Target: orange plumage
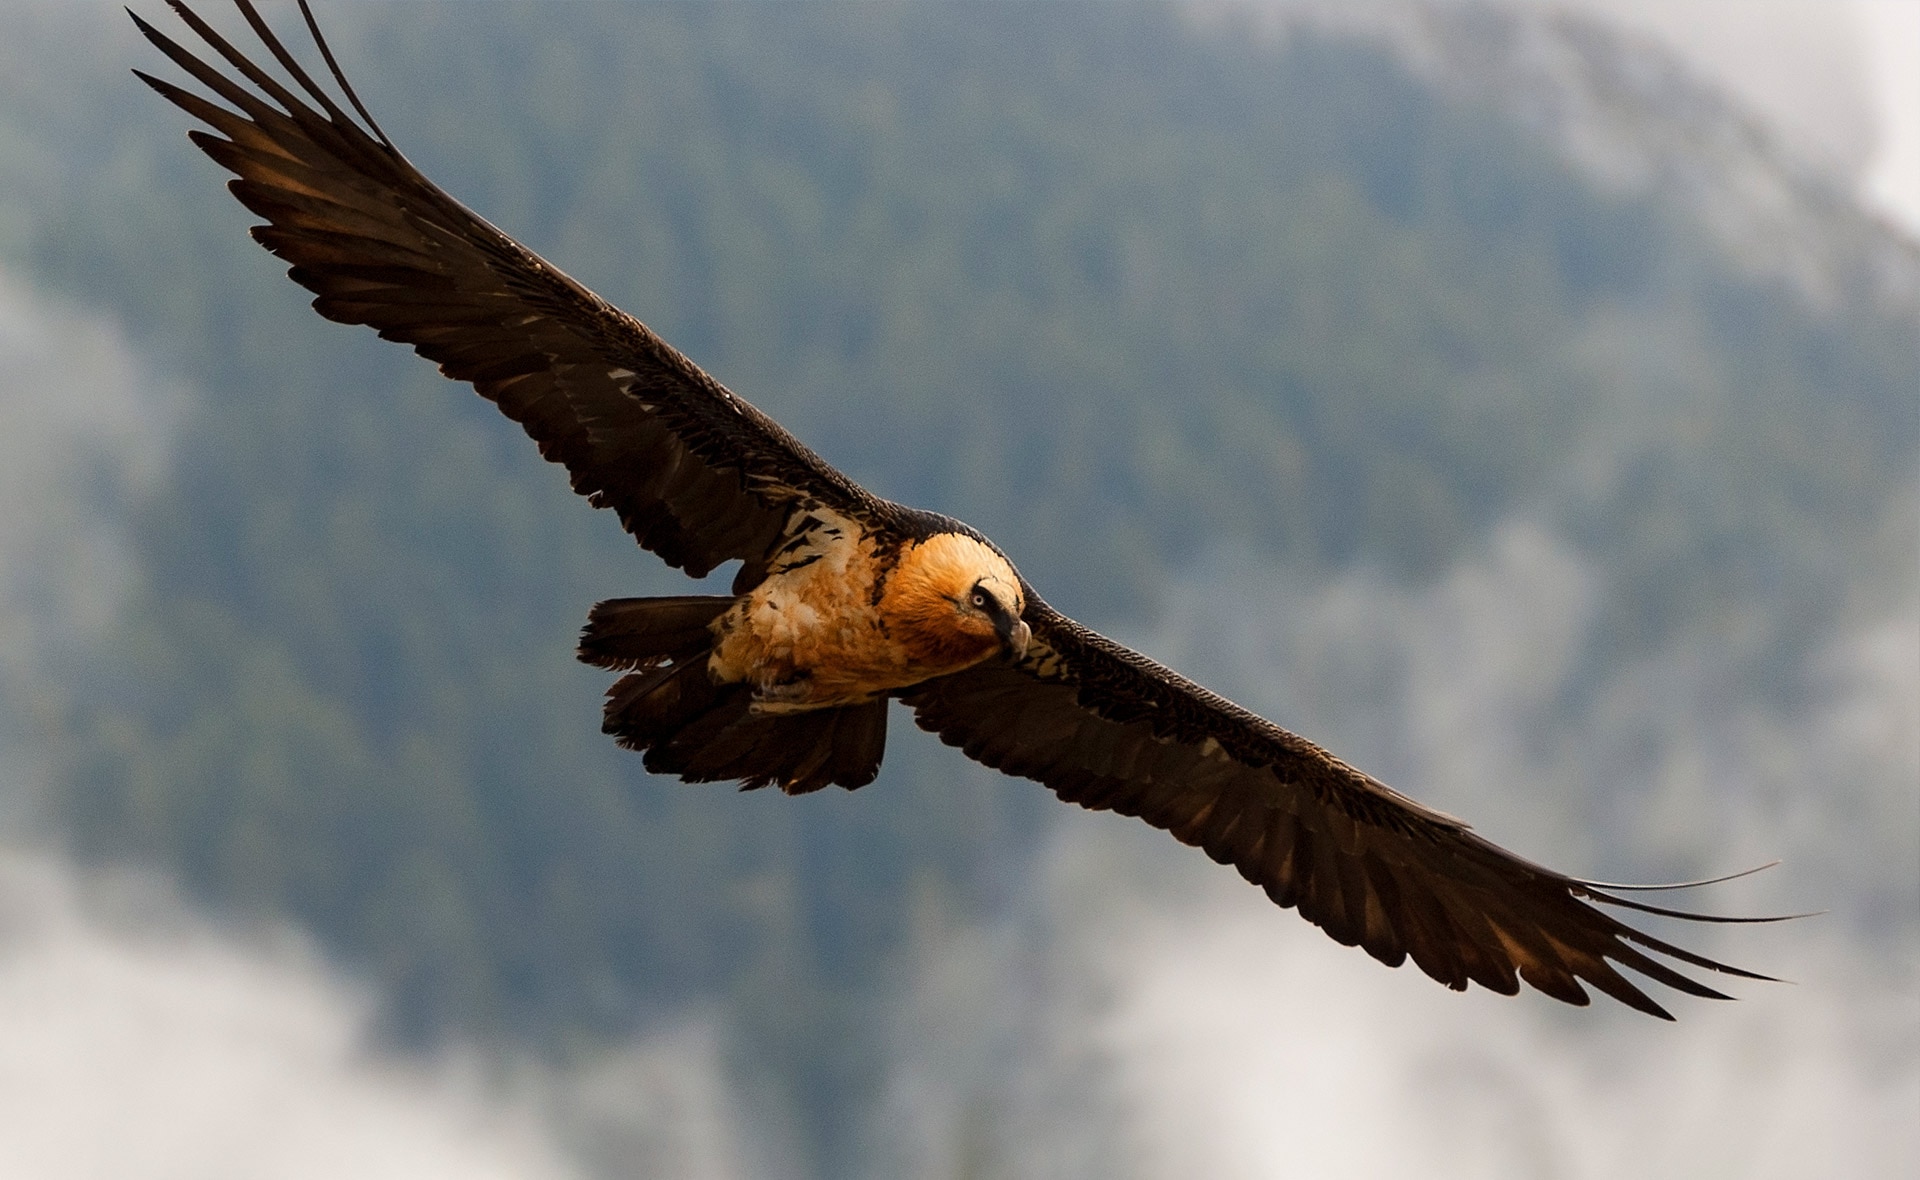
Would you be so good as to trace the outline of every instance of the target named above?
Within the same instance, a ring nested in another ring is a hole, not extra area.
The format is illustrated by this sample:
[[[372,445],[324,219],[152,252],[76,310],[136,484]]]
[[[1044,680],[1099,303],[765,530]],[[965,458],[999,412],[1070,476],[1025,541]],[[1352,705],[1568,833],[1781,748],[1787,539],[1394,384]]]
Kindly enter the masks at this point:
[[[970,601],[984,587],[1016,615],[1023,606],[1018,577],[1006,560],[989,546],[959,533],[945,533],[885,550],[853,522],[835,515],[830,527],[821,528],[712,624],[716,640],[708,667],[716,683],[746,683],[754,689],[757,711],[796,712],[865,702],[887,692],[970,667],[991,656],[1002,644],[991,617]]]

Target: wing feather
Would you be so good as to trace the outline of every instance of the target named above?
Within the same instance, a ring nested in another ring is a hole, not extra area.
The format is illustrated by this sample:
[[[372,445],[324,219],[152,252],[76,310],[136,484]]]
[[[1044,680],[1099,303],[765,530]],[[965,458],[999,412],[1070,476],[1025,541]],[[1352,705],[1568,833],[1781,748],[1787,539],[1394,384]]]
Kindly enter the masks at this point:
[[[1343,942],[1395,967],[1410,958],[1429,976],[1459,991],[1472,982],[1507,995],[1523,982],[1570,1005],[1590,1002],[1582,982],[1641,1011],[1670,1019],[1667,1011],[1615,968],[1615,964],[1693,996],[1727,998],[1654,956],[1742,978],[1767,978],[1690,952],[1627,926],[1593,904],[1617,901],[1589,883],[1544,869],[1483,840],[1460,821],[1401,795],[1322,750],[1054,612],[1029,591],[1025,617],[1034,634],[1024,661],[987,664],[904,692],[919,724],[989,766],[1044,782],[1069,802],[1139,817],[1206,852]]]
[[[760,560],[798,508],[822,505],[872,521],[888,520],[891,507],[871,496],[651,332],[473,213],[431,182],[392,147],[339,77],[361,120],[350,115],[302,68],[247,0],[234,3],[292,85],[277,80],[178,0],[169,3],[224,67],[203,60],[135,16],[145,37],[218,102],[142,73],[146,84],[210,129],[190,132],[193,143],[237,178],[228,186],[243,205],[267,221],[253,232],[262,245],[291,264],[290,277],[314,293],[314,308],[330,320],[370,326],[387,339],[410,345],[452,378],[469,382],[523,428],[595,506],[612,508],[639,543],[696,577],[731,559]],[[333,61],[307,13],[316,45]]]
[[[498,405],[594,506],[612,508],[640,544],[697,577],[728,560],[743,559],[742,578],[762,569],[790,523],[820,505],[886,528],[963,527],[875,499],[651,332],[435,187],[394,148],[347,84],[302,0],[309,32],[358,119],[333,100],[278,39],[248,0],[233,1],[290,86],[244,55],[179,0],[168,2],[224,67],[198,57],[135,16],[140,32],[214,99],[142,73],[143,81],[203,125],[190,139],[234,178],[230,191],[266,223],[253,231],[327,316],[405,344]],[[903,691],[920,724],[982,763],[1045,783],[1070,803],[1142,818],[1203,850],[1340,940],[1395,966],[1410,958],[1428,975],[1460,991],[1471,982],[1511,995],[1524,982],[1567,1003],[1588,1003],[1583,983],[1649,1014],[1669,1015],[1614,965],[1695,996],[1726,998],[1667,963],[1760,979],[1622,924],[1599,904],[1717,922],[1628,900],[1522,860],[1297,737],[1054,612],[1028,590],[1033,641],[1021,664],[993,663]],[[709,777],[727,777],[781,729],[719,710],[675,737],[670,753]]]

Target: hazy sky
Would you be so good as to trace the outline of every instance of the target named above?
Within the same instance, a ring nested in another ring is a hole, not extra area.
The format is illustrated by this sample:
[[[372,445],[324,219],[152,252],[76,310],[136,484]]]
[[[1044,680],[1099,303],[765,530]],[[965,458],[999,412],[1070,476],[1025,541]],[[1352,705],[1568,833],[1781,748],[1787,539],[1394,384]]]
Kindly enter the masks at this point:
[[[1770,119],[1797,145],[1860,178],[1874,202],[1920,237],[1920,0],[1539,0],[1608,15],[1676,47],[1699,68]]]
[[[1879,142],[1867,178],[1867,190],[1874,201],[1900,219],[1914,236],[1920,236],[1920,0],[1855,0],[1859,23],[1866,42],[1880,128]]]

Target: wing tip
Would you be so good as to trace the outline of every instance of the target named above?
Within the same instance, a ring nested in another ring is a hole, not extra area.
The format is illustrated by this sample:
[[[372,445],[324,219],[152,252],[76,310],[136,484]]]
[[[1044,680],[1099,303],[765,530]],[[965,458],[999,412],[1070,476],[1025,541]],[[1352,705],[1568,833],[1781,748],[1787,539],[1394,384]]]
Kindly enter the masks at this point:
[[[1627,892],[1678,891],[1725,883],[1757,874],[1779,866],[1784,862],[1780,858],[1762,864],[1716,877],[1690,881],[1653,884],[1635,884],[1581,880],[1576,883],[1589,888]]]

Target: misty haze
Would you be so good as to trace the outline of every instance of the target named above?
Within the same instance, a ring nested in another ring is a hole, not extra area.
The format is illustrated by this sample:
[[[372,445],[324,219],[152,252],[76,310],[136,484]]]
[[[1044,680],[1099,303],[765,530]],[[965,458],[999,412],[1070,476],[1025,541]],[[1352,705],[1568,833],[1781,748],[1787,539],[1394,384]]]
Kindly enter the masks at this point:
[[[25,0],[0,51],[0,824],[0,1173],[43,1176],[869,1177],[1910,1176],[1920,1163],[1920,294],[1915,129],[1877,108],[1903,14],[1867,0],[1847,27],[1795,9],[1700,53],[1720,6],[1411,4],[320,4],[319,19],[370,110],[424,173],[657,331],[872,490],[978,525],[1056,605],[1542,864],[1600,881],[1678,881],[1784,862],[1679,903],[1723,913],[1826,912],[1784,925],[1650,931],[1791,984],[1731,982],[1732,1004],[1659,992],[1679,1021],[1443,987],[1344,947],[1168,835],[970,764],[894,714],[885,768],[870,787],[795,797],[655,779],[598,732],[603,675],[572,660],[579,623],[597,597],[687,592],[484,402],[402,349],[315,317],[169,108],[125,73],[164,68],[115,6]],[[1855,79],[1812,100],[1770,82],[1797,28],[1812,74]]]

